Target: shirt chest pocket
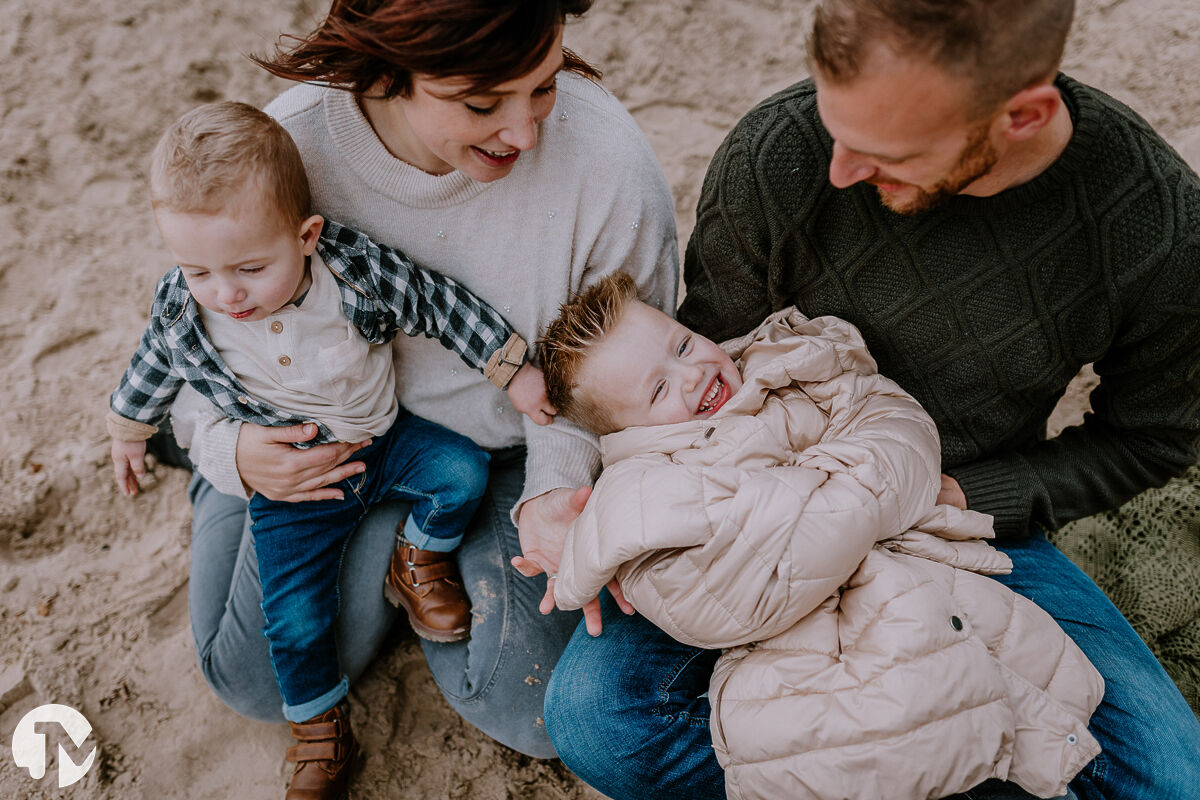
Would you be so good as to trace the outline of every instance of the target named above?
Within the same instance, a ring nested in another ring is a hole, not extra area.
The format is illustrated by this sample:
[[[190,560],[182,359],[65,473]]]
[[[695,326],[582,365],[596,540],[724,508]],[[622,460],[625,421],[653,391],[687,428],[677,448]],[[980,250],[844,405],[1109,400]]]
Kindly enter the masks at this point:
[[[316,362],[320,374],[314,376],[319,386],[317,393],[327,397],[332,402],[339,405],[348,405],[368,390],[377,378],[380,371],[386,369],[386,359],[390,359],[390,347],[386,345],[371,346],[351,323],[346,322],[336,343],[319,349]]]

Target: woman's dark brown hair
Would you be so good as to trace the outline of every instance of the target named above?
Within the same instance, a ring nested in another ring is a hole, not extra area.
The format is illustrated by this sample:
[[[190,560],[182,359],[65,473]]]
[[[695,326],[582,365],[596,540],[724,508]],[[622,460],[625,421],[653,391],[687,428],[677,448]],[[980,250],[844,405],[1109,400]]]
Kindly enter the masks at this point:
[[[593,0],[334,0],[326,19],[307,37],[281,35],[273,58],[250,57],[274,75],[291,80],[324,82],[361,96],[375,90],[381,98],[408,97],[412,89],[414,75],[461,78],[468,83],[462,98],[530,73],[544,58],[566,16],[580,16],[590,8]],[[564,68],[596,80],[601,73],[571,51],[563,47]]]

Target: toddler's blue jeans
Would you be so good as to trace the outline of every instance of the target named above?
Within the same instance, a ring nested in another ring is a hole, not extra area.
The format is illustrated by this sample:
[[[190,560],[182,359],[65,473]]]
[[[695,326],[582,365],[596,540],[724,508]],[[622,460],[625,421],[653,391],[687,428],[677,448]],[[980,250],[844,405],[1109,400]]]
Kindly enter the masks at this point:
[[[365,471],[339,483],[344,499],[295,503],[271,501],[256,493],[249,502],[251,528],[263,590],[262,609],[272,665],[283,700],[284,718],[298,723],[333,708],[348,692],[348,679],[340,672],[334,629],[340,606],[338,580],[346,545],[370,505],[394,498],[412,503],[403,534],[418,548],[448,552],[456,548],[487,487],[488,455],[468,438],[402,410],[392,428],[354,456],[366,464]]]
[[[613,800],[725,798],[723,773],[712,752],[707,689],[717,654],[676,642],[638,615],[625,617],[606,593],[603,599],[603,632],[592,638],[580,624],[558,664],[547,689],[545,721],[558,754],[571,770]],[[996,543],[1014,559],[1013,573],[998,579],[1049,612],[1088,656],[1107,682],[1105,695],[1089,726],[1104,750],[1069,785],[1079,800],[1160,800],[1197,797],[1200,784],[1200,723],[1157,660],[1104,594],[1078,567],[1039,534],[1025,541]],[[974,800],[1024,800],[1033,797],[1013,784],[990,781],[958,797]]]

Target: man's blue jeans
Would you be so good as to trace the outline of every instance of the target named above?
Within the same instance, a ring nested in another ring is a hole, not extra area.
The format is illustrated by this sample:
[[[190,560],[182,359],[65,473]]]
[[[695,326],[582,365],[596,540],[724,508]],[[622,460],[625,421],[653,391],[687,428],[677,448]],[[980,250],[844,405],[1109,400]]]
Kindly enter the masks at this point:
[[[717,653],[677,643],[638,615],[625,617],[607,595],[603,598],[603,634],[593,639],[581,624],[560,660],[547,690],[545,719],[552,742],[564,763],[584,780],[614,800],[725,798],[724,777],[712,753],[707,688]],[[1048,611],[1089,657],[1106,680],[1105,697],[1089,726],[1104,750],[1070,785],[1072,793],[1081,800],[1161,800],[1200,797],[1200,723],[1163,669],[1100,588],[1040,534],[1022,542],[997,544],[1014,559],[1014,571],[1001,580]],[[1012,784],[990,781],[960,797],[993,800],[1032,797]]]
[[[338,582],[344,549],[369,506],[390,499],[408,500],[412,505],[404,535],[419,548],[448,552],[456,548],[487,487],[489,456],[470,439],[402,410],[389,430],[355,455],[367,465],[365,471],[341,482],[344,499],[295,503],[272,501],[255,494],[248,503],[263,593],[262,608],[273,669],[283,700],[284,717],[299,723],[333,708],[348,692],[348,680],[339,669],[335,630],[340,604]]]

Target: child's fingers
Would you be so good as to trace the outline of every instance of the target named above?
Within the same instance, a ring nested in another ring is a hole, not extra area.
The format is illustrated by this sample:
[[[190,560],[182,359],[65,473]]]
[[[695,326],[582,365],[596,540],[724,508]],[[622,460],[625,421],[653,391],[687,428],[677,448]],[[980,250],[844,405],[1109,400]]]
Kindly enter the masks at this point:
[[[552,577],[548,579],[545,593],[539,604],[539,611],[544,615],[551,613],[555,608],[556,605],[554,596],[553,587],[556,578]]]

